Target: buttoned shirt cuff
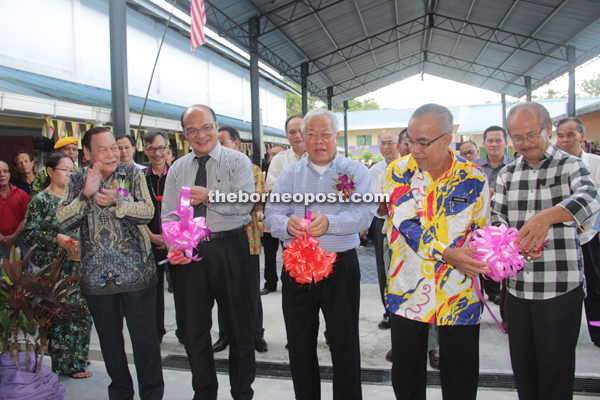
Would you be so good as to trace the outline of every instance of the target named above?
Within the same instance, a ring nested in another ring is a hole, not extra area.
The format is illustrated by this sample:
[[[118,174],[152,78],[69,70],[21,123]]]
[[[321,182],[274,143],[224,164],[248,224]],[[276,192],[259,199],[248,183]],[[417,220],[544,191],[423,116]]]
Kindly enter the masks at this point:
[[[577,227],[582,225],[590,216],[587,212],[585,207],[583,207],[575,201],[571,199],[566,199],[557,205],[561,207],[568,211],[575,220],[570,221],[566,221],[562,223],[566,226],[573,227]]]
[[[430,251],[429,257],[437,260],[441,262],[443,262],[443,254],[445,250],[448,246],[443,243],[439,241],[435,241],[431,243],[429,247]]]

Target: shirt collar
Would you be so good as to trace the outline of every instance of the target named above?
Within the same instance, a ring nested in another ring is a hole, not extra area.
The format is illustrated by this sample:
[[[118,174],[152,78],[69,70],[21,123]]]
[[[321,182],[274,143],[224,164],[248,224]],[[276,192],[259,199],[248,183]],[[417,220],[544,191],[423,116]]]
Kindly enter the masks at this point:
[[[327,169],[328,172],[331,168],[337,168],[338,160],[340,158],[337,152],[337,151],[335,152],[334,159],[328,164]],[[306,162],[309,169],[310,169],[316,172],[311,161],[306,152],[305,152],[303,157],[302,160]]]
[[[150,163],[150,166],[146,168],[145,176],[155,175],[158,176],[158,175]],[[163,173],[162,177],[163,176],[168,172],[168,164],[165,162]]]

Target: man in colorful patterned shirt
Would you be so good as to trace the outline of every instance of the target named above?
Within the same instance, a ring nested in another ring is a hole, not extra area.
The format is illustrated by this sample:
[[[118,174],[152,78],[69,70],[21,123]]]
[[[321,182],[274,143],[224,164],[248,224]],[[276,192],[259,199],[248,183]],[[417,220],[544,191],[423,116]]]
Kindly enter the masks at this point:
[[[100,342],[102,354],[111,382],[108,388],[109,400],[133,398],[134,390],[124,346],[123,329],[123,315],[126,320],[132,343],[139,388],[139,395],[142,400],[162,400],[164,389],[159,342],[156,326],[156,266],[152,253],[150,240],[145,227],[153,217],[154,209],[143,173],[132,164],[119,163],[119,151],[113,134],[107,128],[95,127],[86,132],[82,142],[85,156],[90,162],[90,166],[71,174],[57,208],[56,216],[63,229],[67,231],[79,228],[80,232],[79,244],[82,276],[81,291],[85,296]]]
[[[489,218],[489,188],[482,169],[460,157],[455,156],[449,146],[452,140],[453,116],[447,108],[434,104],[427,104],[417,109],[409,121],[407,138],[411,151],[411,156],[397,160],[388,167],[384,192],[390,195],[388,210],[390,218],[387,235],[392,254],[386,291],[386,305],[391,314],[393,367],[392,382],[397,399],[425,398],[426,382],[426,360],[429,324],[437,324],[439,329],[440,361],[442,392],[444,398],[467,400],[476,398],[479,368],[479,323],[481,315],[481,303],[474,287],[474,276],[488,271],[485,263],[476,261],[469,256],[476,250],[466,247],[473,231],[486,225]]]
[[[516,275],[507,277],[507,295],[505,301],[505,314],[510,331],[509,344],[512,366],[520,399],[570,399],[573,395],[576,349],[581,323],[584,294],[584,271],[582,250],[577,230],[600,209],[600,195],[592,180],[588,169],[582,160],[557,149],[550,142],[552,127],[550,115],[544,107],[536,103],[525,103],[512,107],[507,118],[507,127],[515,148],[522,156],[502,169],[498,176],[492,204],[492,222],[519,229],[517,241],[526,260],[524,267]]]

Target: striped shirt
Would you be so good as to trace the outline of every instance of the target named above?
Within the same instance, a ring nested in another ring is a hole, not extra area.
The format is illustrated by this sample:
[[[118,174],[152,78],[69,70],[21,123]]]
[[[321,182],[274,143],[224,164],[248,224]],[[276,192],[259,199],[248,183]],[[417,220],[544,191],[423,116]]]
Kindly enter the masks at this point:
[[[311,211],[313,216],[323,214],[328,218],[329,224],[328,230],[324,235],[317,237],[319,241],[319,247],[328,252],[342,252],[355,248],[360,244],[358,232],[363,232],[370,226],[375,210],[375,202],[342,202],[338,200],[334,202],[314,202],[306,206],[301,202],[273,202],[271,196],[267,203],[265,213],[266,217],[265,222],[270,231],[272,236],[284,240],[286,245],[291,241],[292,237],[287,231],[288,220],[292,214],[304,219],[307,209]],[[296,194],[322,194],[337,193],[335,186],[335,180],[345,173],[351,175],[356,186],[356,193],[369,193],[373,196],[373,185],[371,176],[367,168],[360,163],[337,155],[322,175],[316,171],[308,156],[284,169],[277,180],[272,191],[272,195],[285,193]]]
[[[516,277],[510,276],[507,281],[507,290],[516,297],[532,300],[550,299],[575,289],[581,285],[584,280],[582,252],[576,229],[600,209],[600,195],[590,177],[590,172],[581,160],[555,148],[551,143],[534,168],[530,167],[523,157],[505,167],[499,174],[492,203],[492,222],[496,224],[501,223],[520,229],[526,221],[539,212],[557,205],[567,210],[573,217],[575,221],[555,224],[551,226],[546,237],[548,241],[544,246],[541,258],[525,263],[523,269],[517,273]]]
[[[233,193],[237,196],[240,191],[247,194],[255,193],[255,186],[252,165],[248,157],[241,152],[223,147],[218,141],[215,147],[209,154],[210,157],[206,164],[207,178],[207,187],[214,192],[225,193],[223,194]],[[179,199],[179,193],[182,186],[193,187],[195,183],[198,166],[196,155],[193,151],[172,164],[167,177],[162,205],[162,219],[174,220],[178,218],[169,213],[177,210]],[[243,202],[209,202],[206,217],[208,228],[213,232],[220,232],[239,228],[251,221],[250,212],[254,205],[251,201]]]

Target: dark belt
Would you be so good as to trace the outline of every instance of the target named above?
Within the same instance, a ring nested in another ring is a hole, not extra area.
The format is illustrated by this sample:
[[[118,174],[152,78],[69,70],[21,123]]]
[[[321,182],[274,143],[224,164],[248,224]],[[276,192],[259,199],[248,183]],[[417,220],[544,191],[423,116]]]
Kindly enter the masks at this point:
[[[243,232],[246,230],[242,227],[239,228],[236,228],[228,231],[218,232],[211,232],[210,237],[210,241],[220,239],[232,238],[237,236],[241,234]]]

